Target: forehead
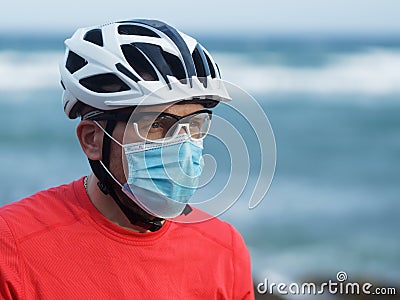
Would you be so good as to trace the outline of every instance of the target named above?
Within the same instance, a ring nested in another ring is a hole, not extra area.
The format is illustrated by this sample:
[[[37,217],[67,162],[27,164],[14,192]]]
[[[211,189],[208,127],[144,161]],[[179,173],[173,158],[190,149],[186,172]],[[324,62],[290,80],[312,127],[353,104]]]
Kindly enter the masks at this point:
[[[180,116],[184,116],[192,113],[202,109],[204,108],[204,106],[200,104],[194,103],[187,103],[185,104],[175,104],[159,105],[143,106],[139,106],[134,110],[137,112],[164,112],[177,115]]]

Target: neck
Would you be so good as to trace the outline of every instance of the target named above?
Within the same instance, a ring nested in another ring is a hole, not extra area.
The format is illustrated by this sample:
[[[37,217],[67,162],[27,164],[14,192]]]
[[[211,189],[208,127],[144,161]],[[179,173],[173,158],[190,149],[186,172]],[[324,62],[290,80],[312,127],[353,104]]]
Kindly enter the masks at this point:
[[[86,191],[90,200],[100,213],[110,221],[115,224],[126,229],[136,232],[144,233],[149,231],[138,226],[132,224],[121,210],[117,204],[114,200],[110,195],[106,195],[98,188],[97,184],[98,180],[92,172],[87,178]]]

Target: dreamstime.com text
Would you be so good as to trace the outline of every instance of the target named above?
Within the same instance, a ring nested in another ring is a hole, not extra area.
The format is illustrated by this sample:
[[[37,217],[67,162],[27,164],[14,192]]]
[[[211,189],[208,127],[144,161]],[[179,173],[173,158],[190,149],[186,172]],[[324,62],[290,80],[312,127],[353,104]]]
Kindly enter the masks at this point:
[[[342,271],[337,273],[336,278],[338,282],[331,280],[317,284],[313,283],[304,283],[300,284],[296,283],[284,283],[282,282],[278,283],[270,282],[266,277],[263,282],[258,283],[257,288],[257,292],[261,294],[292,295],[315,295],[328,294],[355,295],[363,294],[366,295],[396,295],[396,288],[392,287],[375,287],[373,284],[369,283],[346,282],[348,278],[345,272]]]

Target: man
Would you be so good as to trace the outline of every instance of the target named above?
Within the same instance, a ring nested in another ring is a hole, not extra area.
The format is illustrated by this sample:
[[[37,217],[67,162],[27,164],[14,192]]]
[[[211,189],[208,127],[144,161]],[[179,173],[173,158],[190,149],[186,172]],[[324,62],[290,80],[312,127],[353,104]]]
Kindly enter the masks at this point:
[[[208,52],[192,38],[162,22],[154,20],[130,20],[96,27],[79,29],[66,43],[66,57],[60,67],[64,109],[69,118],[81,117],[77,130],[77,137],[93,171],[90,175],[74,182],[47,190],[6,206],[0,210],[0,299],[254,299],[249,256],[242,238],[230,225],[215,218],[202,222],[184,222],[193,216],[205,214],[186,204],[196,189],[203,166],[201,157],[204,138],[208,131],[212,115],[210,109],[222,101],[231,100],[219,76],[219,70]]]

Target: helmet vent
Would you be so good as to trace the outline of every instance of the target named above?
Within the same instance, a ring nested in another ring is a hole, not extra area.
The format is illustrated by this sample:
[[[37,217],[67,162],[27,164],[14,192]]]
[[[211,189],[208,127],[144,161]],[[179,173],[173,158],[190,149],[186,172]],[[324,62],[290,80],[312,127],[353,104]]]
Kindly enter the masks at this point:
[[[167,63],[162,53],[163,52],[164,52],[160,46],[152,44],[144,43],[134,43],[133,45],[138,49],[150,60],[160,73],[161,75],[164,79],[167,84],[169,84],[169,80],[167,76],[168,75],[173,75],[172,71],[170,67]]]
[[[72,74],[74,73],[89,63],[83,58],[75,53],[71,51],[69,51],[68,56],[66,62],[66,67],[68,71]]]
[[[217,69],[218,75],[220,78],[221,76],[220,70],[218,64],[215,64]]]
[[[130,65],[143,80],[148,81],[157,81],[158,77],[153,67],[149,62],[145,55],[137,48],[131,44],[126,44],[121,46],[121,48],[125,58]]]
[[[101,29],[92,29],[85,34],[84,39],[84,40],[92,43],[102,47],[103,46],[103,42],[102,33]]]
[[[117,63],[116,66],[117,69],[122,73],[128,77],[136,82],[140,81],[139,80],[137,77],[124,66],[120,63]]]
[[[193,60],[195,64],[196,72],[198,77],[204,77],[206,76],[205,71],[204,65],[198,50],[197,47],[192,54]]]
[[[94,92],[101,93],[109,93],[120,92],[130,90],[129,86],[126,84],[119,78],[115,74],[109,73],[105,73],[84,78],[79,81],[81,85]]]
[[[206,57],[206,61],[207,60],[210,72],[212,78],[216,78],[216,72],[212,62],[211,61],[211,60],[207,54],[208,53],[203,52],[205,57]]]
[[[206,88],[207,83],[206,78],[209,74],[210,76],[210,71],[208,66],[208,62],[206,58],[202,49],[201,49],[199,45],[197,45],[192,54],[192,57],[195,65],[197,76]]]
[[[160,37],[158,34],[151,30],[147,28],[141,26],[131,25],[121,25],[119,26],[118,27],[118,33],[122,35],[133,35],[144,36],[160,38]]]
[[[180,80],[184,83],[186,83],[186,75],[184,67],[180,59],[176,56],[170,53],[165,51],[161,51],[161,53],[171,71],[173,76]]]

